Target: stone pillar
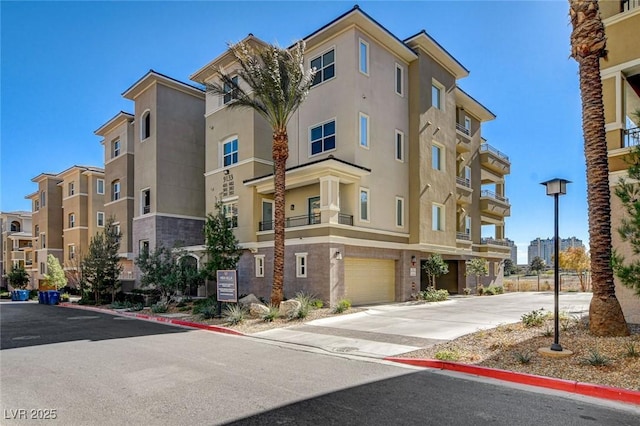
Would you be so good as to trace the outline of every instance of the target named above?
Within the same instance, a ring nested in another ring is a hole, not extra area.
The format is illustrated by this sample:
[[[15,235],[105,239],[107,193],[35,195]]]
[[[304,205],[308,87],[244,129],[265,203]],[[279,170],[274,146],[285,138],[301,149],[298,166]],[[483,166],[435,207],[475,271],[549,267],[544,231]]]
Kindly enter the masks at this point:
[[[339,201],[339,178],[332,176],[325,176],[320,178],[320,203],[321,223],[326,223],[339,224],[339,219],[340,208]]]

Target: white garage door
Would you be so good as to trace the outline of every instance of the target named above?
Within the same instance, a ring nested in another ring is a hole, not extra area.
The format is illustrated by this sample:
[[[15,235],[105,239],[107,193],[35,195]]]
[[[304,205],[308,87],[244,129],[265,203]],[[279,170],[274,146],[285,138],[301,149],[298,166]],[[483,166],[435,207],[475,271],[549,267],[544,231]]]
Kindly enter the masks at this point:
[[[345,258],[345,276],[346,298],[350,300],[353,305],[362,305],[376,303],[393,302],[395,299],[395,260],[389,260],[352,258]]]

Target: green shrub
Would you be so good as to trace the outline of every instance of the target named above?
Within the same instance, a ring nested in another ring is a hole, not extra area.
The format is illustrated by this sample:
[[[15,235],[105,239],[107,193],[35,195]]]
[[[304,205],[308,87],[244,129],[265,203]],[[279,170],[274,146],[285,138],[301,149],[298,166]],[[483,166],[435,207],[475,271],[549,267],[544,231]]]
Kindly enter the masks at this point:
[[[246,312],[243,307],[238,304],[226,305],[223,315],[226,322],[232,325],[240,324],[245,318]]]
[[[183,300],[180,301],[180,302],[176,304],[177,309],[178,308],[182,308],[187,306],[187,303]]]
[[[486,296],[496,295],[496,291],[494,286],[489,286],[485,288],[484,287],[482,295],[488,295]]]
[[[324,302],[320,299],[313,299],[311,303],[312,307],[315,309],[319,309],[323,308],[324,304]]]
[[[152,305],[151,307],[151,311],[154,313],[166,313],[168,310],[168,305],[165,303],[159,302],[157,303]]]
[[[129,309],[131,311],[140,311],[144,308],[144,304],[142,303],[133,303]]]
[[[435,357],[435,358],[439,360],[456,361],[460,358],[460,356],[458,352],[454,350],[443,350],[436,352]]]
[[[631,358],[640,357],[640,351],[637,350],[633,342],[629,342],[625,344],[626,351],[625,356]]]
[[[211,319],[215,317],[217,313],[217,306],[213,305],[208,305],[210,306],[202,306],[199,310],[199,314],[205,319]]]
[[[539,326],[543,324],[546,316],[546,312],[544,312],[544,308],[540,308],[542,309],[532,311],[521,316],[522,323],[527,327]]]
[[[342,313],[347,310],[351,308],[351,304],[350,300],[346,299],[341,299],[336,305],[333,309],[333,313],[338,313],[336,314]]]
[[[519,352],[514,352],[514,356],[517,361],[522,364],[529,364],[531,360],[533,354],[529,351],[523,353]]]
[[[217,304],[217,300],[215,295],[213,295],[208,298],[196,300],[193,304],[193,308],[192,312],[194,315],[201,314],[204,309],[206,309],[211,306],[216,306]]]
[[[0,299],[10,299],[11,297],[11,293],[7,291],[3,291],[1,292],[0,293]]]
[[[472,289],[468,287],[465,287],[463,290],[464,295],[471,295],[472,291]]]
[[[583,363],[588,365],[595,366],[607,366],[611,364],[611,360],[602,354],[596,349],[591,349],[589,356],[583,359]]]
[[[268,311],[261,315],[261,319],[266,322],[271,322],[279,316],[279,310],[278,306],[270,304],[267,305]]]
[[[63,293],[61,296],[61,301],[64,302],[69,302],[70,300],[70,294],[68,293]]]
[[[431,287],[428,290],[420,292],[420,298],[425,301],[430,302],[435,302],[447,300],[449,296],[448,290],[442,289],[436,290]]]

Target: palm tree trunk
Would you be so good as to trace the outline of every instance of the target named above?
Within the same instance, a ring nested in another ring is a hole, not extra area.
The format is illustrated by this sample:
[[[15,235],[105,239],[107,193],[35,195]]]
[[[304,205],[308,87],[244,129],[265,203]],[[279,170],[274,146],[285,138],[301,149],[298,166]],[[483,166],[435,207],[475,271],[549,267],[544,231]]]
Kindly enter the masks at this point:
[[[629,334],[622,310],[616,297],[611,264],[611,244],[610,197],[604,111],[600,73],[600,58],[606,56],[604,26],[600,18],[597,0],[569,0],[570,8],[570,15],[573,27],[571,38],[572,57],[579,63],[580,86],[582,103],[582,122],[586,162],[589,230],[593,284],[593,295],[590,307],[590,331],[597,336],[620,336]]]
[[[284,294],[283,288],[284,280],[285,231],[285,181],[286,163],[288,156],[288,137],[286,128],[274,130],[273,139],[272,156],[274,163],[274,241],[273,282],[271,294],[271,303],[277,306],[283,300]]]

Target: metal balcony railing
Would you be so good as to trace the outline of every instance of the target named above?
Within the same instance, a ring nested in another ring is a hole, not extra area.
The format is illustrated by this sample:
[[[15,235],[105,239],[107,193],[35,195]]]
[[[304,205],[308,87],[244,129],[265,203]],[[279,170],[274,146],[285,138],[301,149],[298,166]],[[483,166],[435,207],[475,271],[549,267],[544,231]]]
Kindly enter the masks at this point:
[[[489,152],[506,161],[509,162],[509,157],[505,154],[501,152],[487,143],[483,143],[480,147],[480,151],[483,152]]]
[[[456,239],[459,240],[463,240],[470,241],[470,234],[466,232],[457,232],[456,235]]]
[[[456,124],[456,130],[468,136],[470,136],[470,130],[466,128],[463,124],[457,123]]]
[[[471,187],[470,179],[469,179],[462,177],[457,176],[456,179],[456,183],[462,186],[469,188]]]
[[[150,205],[147,205],[143,206],[143,214],[147,214],[150,213]]]
[[[627,129],[624,130],[624,147],[630,147],[640,145],[640,126],[635,128]]]
[[[338,222],[339,224],[353,226],[353,217],[354,216],[350,215],[339,213],[338,218]]]
[[[289,228],[319,224],[321,223],[321,217],[320,213],[316,213],[312,214],[285,218],[285,228]],[[339,213],[338,218],[338,224],[353,226],[353,216],[345,214]],[[259,231],[271,231],[274,227],[274,221],[270,220],[271,221],[263,221],[259,222]]]
[[[481,193],[481,197],[486,197],[490,198],[507,203],[509,203],[509,199],[506,197],[497,194],[492,191],[488,190],[482,190]]]
[[[630,11],[631,10],[640,7],[640,0],[622,0],[621,2],[621,6],[622,12]]]
[[[500,240],[492,238],[481,238],[481,244],[486,244],[497,245],[507,247],[509,247],[509,243],[505,240]]]

